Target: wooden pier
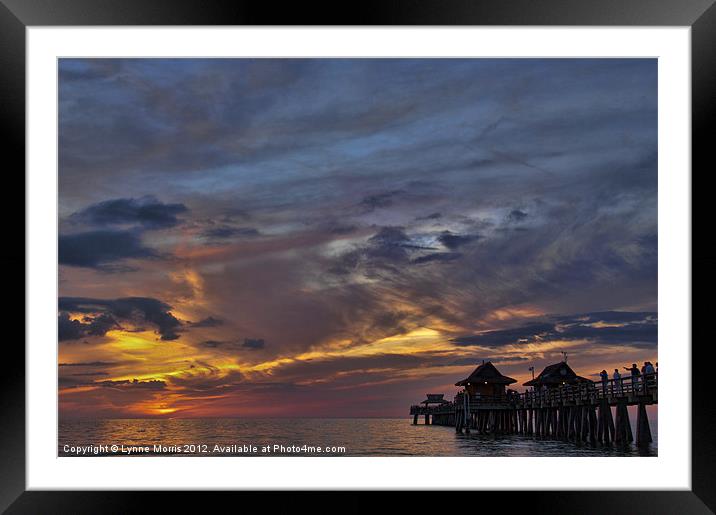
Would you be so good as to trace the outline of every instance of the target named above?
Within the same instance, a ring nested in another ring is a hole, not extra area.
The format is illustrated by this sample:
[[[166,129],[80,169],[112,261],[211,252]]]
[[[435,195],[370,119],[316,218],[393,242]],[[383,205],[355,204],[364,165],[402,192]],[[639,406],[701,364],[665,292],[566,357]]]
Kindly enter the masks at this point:
[[[492,394],[484,394],[471,387],[474,383],[468,381],[482,367],[478,367],[469,378],[457,384],[466,388],[457,394],[452,402],[426,402],[437,399],[436,394],[429,394],[427,400],[409,409],[415,425],[419,416],[423,416],[426,424],[454,426],[457,432],[489,434],[515,434],[545,438],[560,439],[577,443],[604,443],[627,444],[636,440],[636,445],[645,446],[652,442],[646,406],[658,403],[658,373],[641,375],[637,379],[627,375],[618,380],[593,381],[575,376],[571,383],[567,382],[520,393],[495,387]],[[637,406],[636,435],[632,434],[627,406]],[[487,378],[479,385],[484,389],[491,384],[504,384]],[[615,407],[613,416],[611,407]]]

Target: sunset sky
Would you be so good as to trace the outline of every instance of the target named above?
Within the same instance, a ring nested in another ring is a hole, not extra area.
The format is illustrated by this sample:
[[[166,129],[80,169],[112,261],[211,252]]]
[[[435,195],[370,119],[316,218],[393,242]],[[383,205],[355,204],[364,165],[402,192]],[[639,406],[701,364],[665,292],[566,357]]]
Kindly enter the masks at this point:
[[[583,376],[657,358],[657,60],[638,59],[61,59],[59,66],[59,380],[61,417],[406,416],[409,406],[431,392],[453,397],[455,385],[485,359],[522,383],[567,352],[570,365]]]

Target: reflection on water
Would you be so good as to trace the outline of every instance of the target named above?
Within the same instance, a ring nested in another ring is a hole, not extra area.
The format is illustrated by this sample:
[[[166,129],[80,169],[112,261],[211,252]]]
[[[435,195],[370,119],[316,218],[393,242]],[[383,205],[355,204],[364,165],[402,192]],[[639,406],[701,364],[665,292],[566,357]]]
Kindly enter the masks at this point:
[[[589,446],[551,440],[541,440],[523,436],[500,436],[456,434],[453,427],[414,425],[407,419],[116,419],[112,420],[64,420],[59,425],[59,456],[77,455],[66,450],[65,446],[149,446],[154,455],[154,444],[168,447],[159,453],[173,455],[235,456],[239,455],[280,456],[294,455],[373,456],[632,456],[657,455],[657,424],[653,420],[651,426],[654,442],[647,450],[638,450],[634,444],[625,449],[612,446]],[[345,447],[345,452],[316,453],[309,450],[273,451],[273,445],[304,447]],[[99,454],[116,455],[108,450],[100,449]],[[269,446],[273,452],[262,452],[263,446]],[[251,452],[250,446],[257,446],[257,451]],[[180,452],[170,446],[179,447]]]

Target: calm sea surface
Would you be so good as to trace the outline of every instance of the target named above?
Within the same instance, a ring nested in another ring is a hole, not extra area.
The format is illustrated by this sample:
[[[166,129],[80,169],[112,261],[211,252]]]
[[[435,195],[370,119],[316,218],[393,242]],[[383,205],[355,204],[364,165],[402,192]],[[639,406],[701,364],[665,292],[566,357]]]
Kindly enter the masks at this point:
[[[457,435],[453,427],[413,425],[411,419],[233,419],[144,419],[70,420],[62,421],[59,426],[59,456],[133,455],[270,456],[539,456],[655,456],[657,452],[657,425],[654,419],[650,424],[654,442],[647,450],[639,450],[633,445],[625,449],[608,446],[593,447],[558,441],[540,440],[523,436]],[[149,448],[149,453],[132,447]]]

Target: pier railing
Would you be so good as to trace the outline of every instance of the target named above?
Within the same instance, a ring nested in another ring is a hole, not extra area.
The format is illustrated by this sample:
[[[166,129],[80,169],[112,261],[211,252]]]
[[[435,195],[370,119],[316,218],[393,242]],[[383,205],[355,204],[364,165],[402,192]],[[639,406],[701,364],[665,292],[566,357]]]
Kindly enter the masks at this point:
[[[609,379],[597,381],[587,381],[574,384],[565,384],[556,388],[523,392],[507,398],[508,402],[525,405],[536,404],[589,403],[593,403],[605,399],[610,401],[621,400],[633,400],[637,398],[654,397],[658,391],[658,377],[656,373],[639,376],[628,376],[618,379]]]

